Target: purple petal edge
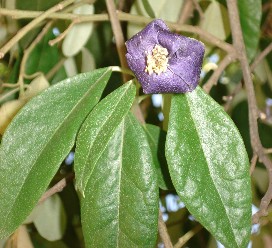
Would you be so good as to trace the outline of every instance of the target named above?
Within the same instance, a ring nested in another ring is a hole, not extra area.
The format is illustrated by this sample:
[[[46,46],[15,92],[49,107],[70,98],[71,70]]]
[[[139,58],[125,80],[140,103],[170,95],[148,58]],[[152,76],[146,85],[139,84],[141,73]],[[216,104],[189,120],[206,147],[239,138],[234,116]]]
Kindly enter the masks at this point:
[[[165,23],[161,20],[157,19],[148,24],[145,28],[126,42],[128,52],[126,55],[128,65],[135,75],[141,85],[145,94],[166,93],[184,93],[192,91],[197,87],[200,76],[202,62],[205,51],[204,44],[194,39],[173,33],[171,33]],[[168,59],[168,70],[158,75],[153,72],[151,75],[145,72],[147,54],[150,54],[152,50],[157,44],[168,49],[169,54]]]

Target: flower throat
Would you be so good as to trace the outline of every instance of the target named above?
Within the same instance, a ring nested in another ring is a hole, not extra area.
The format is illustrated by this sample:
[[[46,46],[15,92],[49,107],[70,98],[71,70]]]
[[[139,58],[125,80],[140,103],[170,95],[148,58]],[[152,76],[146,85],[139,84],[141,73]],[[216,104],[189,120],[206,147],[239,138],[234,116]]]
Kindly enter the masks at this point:
[[[145,72],[147,72],[150,76],[152,73],[156,73],[158,75],[163,72],[166,72],[168,64],[168,54],[169,54],[167,49],[159,45],[154,45],[156,46],[152,49],[151,54],[148,54],[146,58],[146,65]]]

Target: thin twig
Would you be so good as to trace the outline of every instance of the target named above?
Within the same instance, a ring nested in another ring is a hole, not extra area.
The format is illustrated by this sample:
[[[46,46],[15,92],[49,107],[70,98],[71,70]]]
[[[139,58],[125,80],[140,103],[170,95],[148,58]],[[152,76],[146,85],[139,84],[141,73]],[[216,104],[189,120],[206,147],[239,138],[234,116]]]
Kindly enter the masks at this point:
[[[167,228],[163,220],[162,215],[162,213],[159,209],[159,215],[158,226],[159,234],[163,243],[164,243],[164,247],[167,248],[173,248],[173,246],[171,240],[167,231]]]
[[[268,154],[272,153],[272,148],[267,148],[269,149],[265,149],[264,151],[267,155]]]
[[[61,180],[56,184],[44,193],[38,202],[38,204],[39,204],[45,201],[46,199],[55,194],[62,191],[70,182],[72,182],[75,176],[74,173],[71,173],[66,176],[66,177]]]
[[[117,11],[113,0],[106,0],[107,9],[109,14],[111,24],[113,32],[115,39],[117,49],[119,58],[121,65],[121,67],[126,68],[128,68],[127,62],[125,57],[126,51],[125,46],[125,42],[120,22],[117,15]],[[128,75],[124,74],[123,73],[123,78],[124,82],[128,81],[130,78]]]
[[[16,84],[8,83],[3,83],[1,86],[5,88],[13,88],[18,87],[18,86],[17,82]]]
[[[18,85],[17,88],[11,90],[1,96],[0,97],[0,104],[14,94],[20,91],[20,89]]]
[[[42,75],[43,75],[43,73],[39,71],[37,72],[36,72],[32,74],[29,75],[25,74],[22,76],[26,79],[31,79],[31,80]]]
[[[183,3],[180,13],[177,23],[180,24],[181,24],[185,23],[188,18],[189,20],[189,17],[192,17],[194,7],[193,9],[193,2],[190,0],[185,0]]]
[[[242,88],[242,84],[243,83],[239,82],[234,89],[230,95],[225,97],[226,99],[226,104],[224,105],[224,109],[227,113],[228,112],[231,106],[231,103],[234,98]]]
[[[203,89],[207,92],[205,93],[209,93],[212,87],[217,84],[218,81],[221,75],[225,69],[235,58],[235,56],[229,54],[225,56],[223,60],[219,63],[218,68],[214,71],[212,75],[207,82],[203,87]]]
[[[254,154],[251,160],[250,173],[251,176],[255,168],[257,162],[258,156],[257,154]]]
[[[250,67],[251,72],[253,72],[258,64],[272,51],[272,43],[264,49],[254,60]],[[224,107],[224,108],[227,113],[229,109],[231,104],[232,99],[234,99],[234,96],[240,91],[242,87],[242,82],[238,83],[232,94],[229,97],[228,95],[229,99],[226,100],[226,103]],[[265,153],[267,152],[265,151],[264,151]]]
[[[76,0],[66,0],[64,1],[59,3],[41,14],[34,19],[29,23],[19,30],[16,35],[11,38],[0,50],[0,59],[3,58],[8,51],[23,37],[31,30],[41,22],[47,18],[50,14],[58,11],[69,5],[75,1]]]
[[[47,16],[47,19],[53,19],[68,20],[72,20],[79,19],[81,23],[82,22],[89,22],[104,21],[108,21],[109,19],[108,14],[97,14],[85,16],[80,14],[68,13],[60,12],[58,13],[52,13]],[[43,11],[17,10],[18,9],[12,10],[10,9],[0,8],[0,15],[10,16],[15,19],[33,19],[44,13]],[[73,7],[75,6],[74,4]]]
[[[124,9],[126,1],[124,0],[119,0],[118,2],[117,9],[121,11]]]
[[[199,35],[200,39],[220,48],[228,53],[232,53],[234,51],[233,46],[222,40],[202,29],[198,27],[190,25],[184,25],[186,24],[181,25],[176,23],[171,22],[167,22],[167,23],[171,29],[176,31],[183,32],[191,33]],[[52,13],[48,14],[47,18],[52,19],[59,19],[70,20],[77,19],[81,22],[91,22],[108,21],[110,17],[106,14],[98,14],[87,16],[82,16],[77,14],[63,13]],[[18,18],[35,18],[44,12],[32,11],[11,10],[0,8],[0,14],[8,16],[15,16]],[[126,21],[136,23],[146,24],[153,20],[152,18],[141,16],[134,15],[118,11],[117,16],[120,21]]]
[[[121,65],[121,67],[126,68],[124,69],[128,68],[127,61],[125,57],[126,51],[124,38],[119,19],[118,18],[117,11],[113,0],[106,0],[106,3],[109,15],[112,28],[115,39],[117,49],[119,58]],[[137,104],[133,104],[132,110],[136,117],[140,122],[141,123],[145,123],[145,121],[141,110],[139,105]],[[131,77],[129,74],[122,74],[124,82],[130,81]]]
[[[174,248],[180,248],[186,243],[196,234],[203,228],[199,223],[198,225],[193,228],[193,229],[189,231],[184,235],[180,238],[179,238],[178,242],[174,245]]]
[[[46,79],[49,80],[60,70],[64,63],[66,59],[67,58],[62,58],[47,74],[45,76]]]
[[[194,4],[195,8],[199,14],[201,20],[205,19],[204,18],[204,14],[200,6],[198,1],[196,0],[191,0]]]
[[[254,71],[258,64],[272,51],[272,41],[260,54],[256,57],[251,65],[250,64],[251,71]]]
[[[54,39],[53,39],[48,42],[50,46],[54,46],[57,43],[64,39],[65,37],[69,32],[72,28],[78,21],[76,18],[75,20],[73,20],[67,28],[60,34]]]
[[[251,145],[254,152],[258,156],[260,161],[264,164],[267,170],[269,178],[269,185],[267,191],[261,201],[260,209],[257,213],[253,215],[252,219],[253,223],[257,223],[260,217],[267,215],[267,209],[272,198],[272,163],[268,156],[265,153],[260,140],[259,136],[258,125],[258,121],[259,113],[256,101],[255,95],[250,69],[247,58],[246,53],[240,22],[237,4],[237,0],[227,0],[228,11],[232,34],[233,42],[239,60],[242,68],[243,76],[244,81],[248,98],[249,114],[249,121],[250,133]]]

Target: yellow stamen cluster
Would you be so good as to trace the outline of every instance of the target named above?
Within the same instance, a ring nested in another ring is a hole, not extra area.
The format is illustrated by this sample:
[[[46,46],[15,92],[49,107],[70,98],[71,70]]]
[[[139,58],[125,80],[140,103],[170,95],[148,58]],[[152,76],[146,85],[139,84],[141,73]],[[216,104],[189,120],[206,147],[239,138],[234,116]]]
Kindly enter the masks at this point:
[[[147,57],[145,72],[147,72],[150,76],[152,73],[156,73],[158,75],[163,72],[166,72],[168,64],[168,57],[167,59],[168,54],[169,54],[167,49],[159,45],[154,45],[156,46],[152,49],[151,54],[148,54]]]

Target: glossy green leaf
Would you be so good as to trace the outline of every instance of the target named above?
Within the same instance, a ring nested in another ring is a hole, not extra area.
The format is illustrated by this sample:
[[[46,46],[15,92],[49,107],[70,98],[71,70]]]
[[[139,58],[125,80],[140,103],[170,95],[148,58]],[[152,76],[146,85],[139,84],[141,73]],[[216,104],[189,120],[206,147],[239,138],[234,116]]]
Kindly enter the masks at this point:
[[[58,169],[60,164],[73,146],[77,132],[81,124],[93,107],[99,100],[111,73],[111,69],[103,68],[90,73],[85,73],[63,81],[46,90],[26,104],[10,124],[3,137],[0,149],[0,238],[6,237],[16,229],[24,220],[29,214],[36,204],[40,197],[44,192]]]
[[[89,171],[86,175],[89,179],[86,186],[85,195],[81,202],[82,206],[81,208],[83,231],[87,247],[114,247],[139,247],[154,248],[157,238],[158,208],[158,190],[156,170],[153,166],[151,152],[145,136],[144,131],[133,115],[129,113],[116,130],[109,141],[110,142],[104,143],[104,148],[97,161],[96,164],[89,163]]]
[[[259,42],[260,34],[260,28],[262,13],[262,1],[260,0],[239,0],[238,2],[237,0],[239,12],[242,31],[247,53],[248,60],[252,60],[255,55],[256,54]]]
[[[172,181],[171,180],[168,169],[167,162],[165,156],[165,149],[166,133],[157,126],[156,126],[149,124],[145,124],[143,127],[145,131],[149,145],[151,149],[153,160],[154,163],[157,171],[159,187],[165,190],[169,189],[173,189]]]
[[[130,81],[110,94],[99,103],[89,115],[83,125],[79,132],[76,146],[75,161],[76,184],[77,188],[82,194],[84,197],[86,185],[90,179],[91,175],[91,171],[95,168],[97,161],[100,157],[105,147],[113,133],[129,110],[134,100],[136,92],[136,86]]]
[[[246,247],[249,241],[251,224],[251,190],[248,157],[241,137],[236,127],[230,118],[216,102],[198,86],[193,92],[185,94],[174,95],[172,99],[170,117],[166,145],[166,156],[168,163],[170,174],[175,188],[188,209],[197,220],[208,230],[214,235],[217,240],[227,247]]]

